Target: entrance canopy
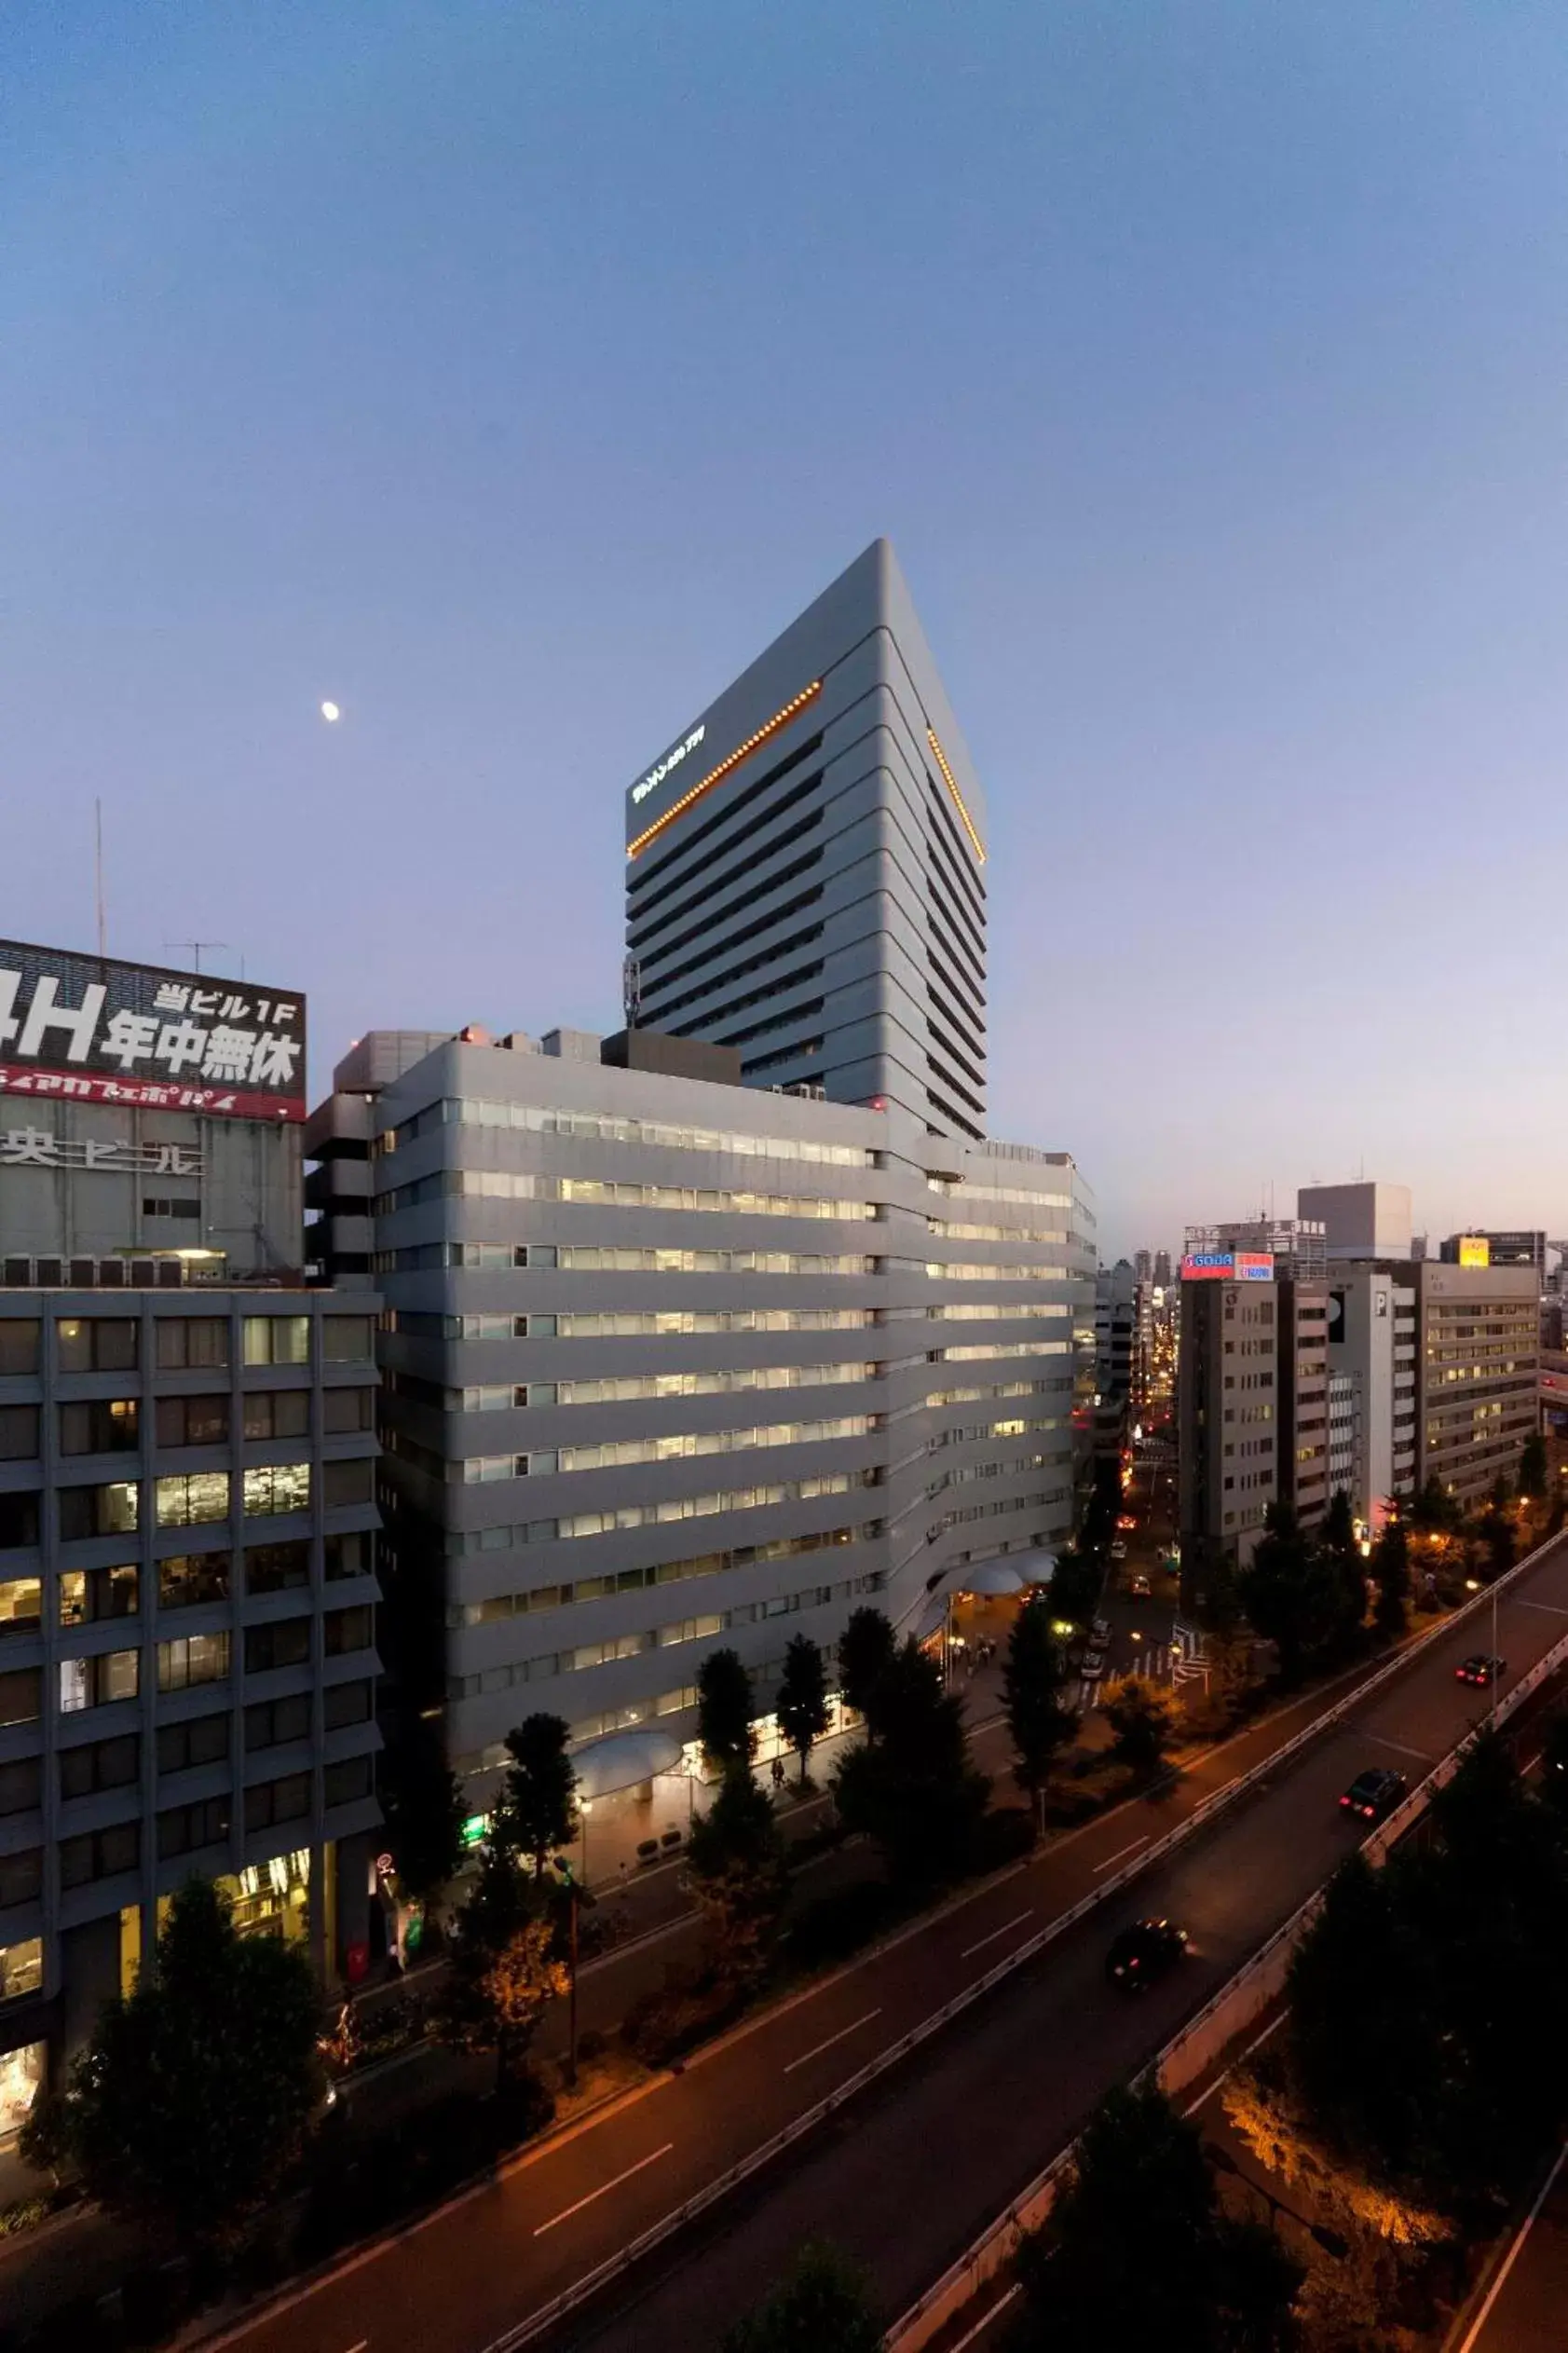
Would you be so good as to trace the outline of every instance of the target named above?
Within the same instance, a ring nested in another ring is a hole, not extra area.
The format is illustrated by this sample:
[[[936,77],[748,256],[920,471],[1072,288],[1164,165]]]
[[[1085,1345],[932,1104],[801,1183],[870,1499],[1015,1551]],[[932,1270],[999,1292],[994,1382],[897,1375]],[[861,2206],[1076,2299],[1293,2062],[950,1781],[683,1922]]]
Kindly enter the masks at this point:
[[[571,1754],[570,1760],[577,1773],[577,1796],[592,1800],[643,1783],[678,1768],[682,1761],[682,1744],[671,1733],[657,1730],[619,1731],[591,1741]]]

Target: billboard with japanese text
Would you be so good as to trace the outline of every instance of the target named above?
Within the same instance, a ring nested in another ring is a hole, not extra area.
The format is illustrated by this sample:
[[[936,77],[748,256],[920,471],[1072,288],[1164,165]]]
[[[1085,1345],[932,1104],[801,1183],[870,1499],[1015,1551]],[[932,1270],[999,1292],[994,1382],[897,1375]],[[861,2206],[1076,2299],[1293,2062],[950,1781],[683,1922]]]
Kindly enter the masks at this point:
[[[1180,1264],[1180,1277],[1183,1281],[1198,1279],[1272,1281],[1274,1274],[1273,1253],[1227,1250],[1193,1252],[1183,1257]]]
[[[5,1098],[59,1099],[175,1110],[220,1117],[299,1121],[306,1117],[306,1005],[298,992],[0,940],[0,1105]]]

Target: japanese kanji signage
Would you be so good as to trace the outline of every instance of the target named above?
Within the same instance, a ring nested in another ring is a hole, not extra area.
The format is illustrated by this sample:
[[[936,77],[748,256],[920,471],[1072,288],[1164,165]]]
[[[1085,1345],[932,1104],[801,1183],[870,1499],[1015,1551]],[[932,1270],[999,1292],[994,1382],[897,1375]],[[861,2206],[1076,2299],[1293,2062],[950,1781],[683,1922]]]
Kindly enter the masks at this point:
[[[7,1097],[47,1097],[186,1111],[216,1116],[302,1121],[306,1115],[306,1009],[303,998],[265,987],[76,955],[0,940],[0,1111]]]
[[[176,1143],[136,1144],[121,1140],[92,1141],[61,1138],[48,1129],[29,1126],[0,1129],[0,1168],[23,1166],[196,1177],[201,1173],[201,1155]]]

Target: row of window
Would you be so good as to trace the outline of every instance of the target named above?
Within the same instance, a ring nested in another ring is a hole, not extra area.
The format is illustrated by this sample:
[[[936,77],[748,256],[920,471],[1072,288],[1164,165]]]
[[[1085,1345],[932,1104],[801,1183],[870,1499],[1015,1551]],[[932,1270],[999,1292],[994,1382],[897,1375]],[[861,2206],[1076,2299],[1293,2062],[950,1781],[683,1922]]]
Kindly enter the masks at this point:
[[[81,1799],[140,1784],[143,1754],[142,1733],[133,1731],[61,1749],[57,1755],[58,1783],[62,1801]],[[156,1765],[160,1777],[229,1761],[234,1717],[226,1710],[156,1729]],[[304,1692],[252,1703],[242,1713],[242,1744],[246,1755],[309,1740],[315,1722],[314,1694]],[[42,1801],[44,1758],[36,1754],[0,1766],[0,1817],[37,1809]],[[365,1680],[331,1686],[321,1695],[321,1727],[327,1733],[374,1720],[374,1685]]]
[[[487,1170],[443,1170],[374,1197],[374,1214],[382,1216],[434,1199],[448,1197],[493,1198],[817,1220],[866,1222],[880,1215],[878,1204],[856,1200],[771,1194],[723,1188],[700,1188],[621,1181],[595,1180]]]
[[[228,1471],[199,1471],[161,1476],[153,1480],[155,1525],[166,1528],[227,1522],[237,1492],[241,1512],[246,1518],[302,1512],[310,1506],[313,1467],[307,1463],[248,1467],[236,1482]],[[141,1487],[134,1480],[57,1490],[60,1538],[64,1542],[136,1531],[141,1523]],[[327,1509],[369,1503],[374,1498],[374,1463],[368,1457],[322,1465],[321,1498]],[[32,1548],[39,1542],[41,1495],[36,1491],[0,1495],[0,1549]]]
[[[58,1706],[62,1715],[137,1698],[141,1688],[141,1650],[130,1648],[57,1662]],[[231,1672],[231,1634],[226,1630],[170,1639],[156,1645],[157,1689],[165,1693],[225,1679]],[[311,1618],[304,1616],[244,1629],[244,1670],[249,1676],[306,1664],[311,1660]],[[0,1724],[10,1725],[40,1720],[44,1711],[44,1669],[36,1667],[0,1672]],[[323,1614],[322,1621],[324,1655],[334,1658],[371,1648],[374,1638],[373,1611],[368,1604]]]
[[[134,1564],[83,1570],[59,1570],[55,1577],[58,1623],[65,1628],[139,1614],[141,1569]],[[232,1555],[227,1550],[173,1556],[157,1563],[158,1608],[162,1611],[229,1599],[232,1590]],[[242,1553],[244,1591],[251,1595],[307,1587],[310,1581],[310,1543],[301,1540],[251,1546]],[[43,1620],[43,1579],[34,1575],[0,1580],[0,1635],[35,1632]],[[342,1579],[369,1573],[369,1539],[363,1536],[326,1539],[323,1564],[327,1579]]]
[[[707,1433],[678,1433],[658,1438],[619,1441],[523,1454],[483,1456],[447,1464],[447,1477],[469,1484],[527,1475],[566,1473],[689,1458],[702,1456],[865,1436],[872,1427],[872,1417],[860,1415]]]
[[[382,1140],[381,1149],[399,1147],[439,1124],[459,1124],[519,1129],[529,1132],[680,1149],[859,1168],[874,1166],[875,1153],[858,1146],[830,1143],[811,1138],[774,1137],[514,1104],[449,1100],[429,1108]]]
[[[141,1322],[139,1318],[96,1316],[56,1320],[56,1363],[64,1374],[136,1370],[140,1364]],[[155,1321],[155,1363],[161,1370],[228,1366],[230,1359],[230,1322],[226,1317],[160,1317]],[[307,1365],[312,1317],[260,1314],[241,1319],[241,1361],[245,1366]],[[42,1327],[38,1319],[0,1317],[0,1375],[37,1373],[42,1361]],[[323,1362],[362,1361],[373,1356],[372,1318],[327,1315],[320,1319]]]
[[[875,1311],[868,1308],[777,1308],[649,1310],[542,1315],[486,1314],[443,1315],[410,1310],[389,1310],[387,1329],[407,1336],[451,1341],[485,1341],[542,1337],[582,1338],[662,1336],[865,1329],[874,1325]]]
[[[143,1440],[142,1401],[132,1398],[75,1401],[58,1407],[58,1451],[66,1457],[137,1451]],[[169,1448],[228,1443],[231,1434],[231,1398],[226,1392],[163,1397],[153,1401],[154,1436],[157,1446]],[[248,1442],[309,1436],[310,1390],[267,1390],[249,1393],[241,1399],[240,1433]],[[332,1435],[368,1431],[375,1427],[375,1390],[367,1386],[321,1391],[323,1431]],[[34,1405],[0,1405],[0,1459],[34,1459],[40,1454],[41,1409]]]
[[[867,1275],[876,1272],[876,1261],[862,1255],[825,1255],[784,1252],[560,1246],[555,1254],[559,1267],[575,1271],[749,1274]],[[373,1252],[373,1270],[377,1274],[458,1268],[497,1271],[528,1265],[528,1252],[522,1247],[497,1243],[461,1242],[416,1245]],[[536,1336],[532,1328],[540,1319],[529,1317],[529,1336]]]
[[[965,1203],[975,1200],[992,1201],[1035,1208],[1072,1210],[1073,1204],[1070,1195],[1023,1188],[981,1185],[964,1179],[927,1178],[927,1190]]]
[[[1029,1356],[1067,1354],[1071,1345],[1068,1340],[984,1343],[946,1348],[935,1353],[938,1360],[950,1362],[986,1359],[1010,1359]]]
[[[879,1522],[861,1527],[847,1526],[753,1547],[739,1547],[660,1565],[502,1594],[476,1603],[449,1607],[447,1624],[454,1629],[498,1621],[531,1612],[581,1605],[632,1591],[714,1576],[737,1568],[849,1544],[878,1533]]]
[[[757,1622],[795,1614],[883,1589],[880,1574],[833,1584],[817,1585],[794,1593],[678,1621],[526,1660],[491,1667],[448,1679],[448,1700],[462,1700],[607,1664],[651,1651],[705,1639]]]
[[[783,1389],[817,1387],[864,1381],[877,1375],[875,1363],[859,1361],[811,1365],[741,1368],[713,1372],[667,1373],[548,1383],[472,1385],[445,1390],[443,1402],[448,1411],[482,1412],[557,1405],[598,1404]]]
[[[1003,1515],[1066,1504],[1070,1498],[1070,1489],[1065,1485],[1019,1497],[1005,1498],[993,1502],[959,1507],[946,1512],[928,1528],[928,1541],[934,1541],[955,1525],[971,1524]]]
[[[455,1557],[640,1527],[849,1492],[878,1484],[874,1472],[843,1473],[682,1498],[673,1498],[660,1504],[511,1524],[482,1530],[454,1531],[446,1536],[445,1552]],[[861,1533],[879,1532],[879,1522]]]

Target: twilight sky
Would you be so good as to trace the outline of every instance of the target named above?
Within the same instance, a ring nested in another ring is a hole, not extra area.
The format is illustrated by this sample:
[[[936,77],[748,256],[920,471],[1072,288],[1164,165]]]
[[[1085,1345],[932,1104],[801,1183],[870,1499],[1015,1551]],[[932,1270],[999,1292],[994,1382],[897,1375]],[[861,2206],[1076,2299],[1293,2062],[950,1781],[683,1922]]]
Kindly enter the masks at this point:
[[[624,785],[879,530],[895,541],[992,812],[992,1131],[1075,1152],[1098,1196],[1107,1254],[1359,1170],[1413,1186],[1417,1228],[1568,1220],[1555,1058],[1561,972],[1568,52],[1561,0],[268,0],[266,7],[8,0],[0,34],[0,933],[90,947],[92,799],[104,798],[111,951],[164,962],[172,939],[226,940],[208,961],[309,992],[316,1085],[365,1027],[618,1025]]]

